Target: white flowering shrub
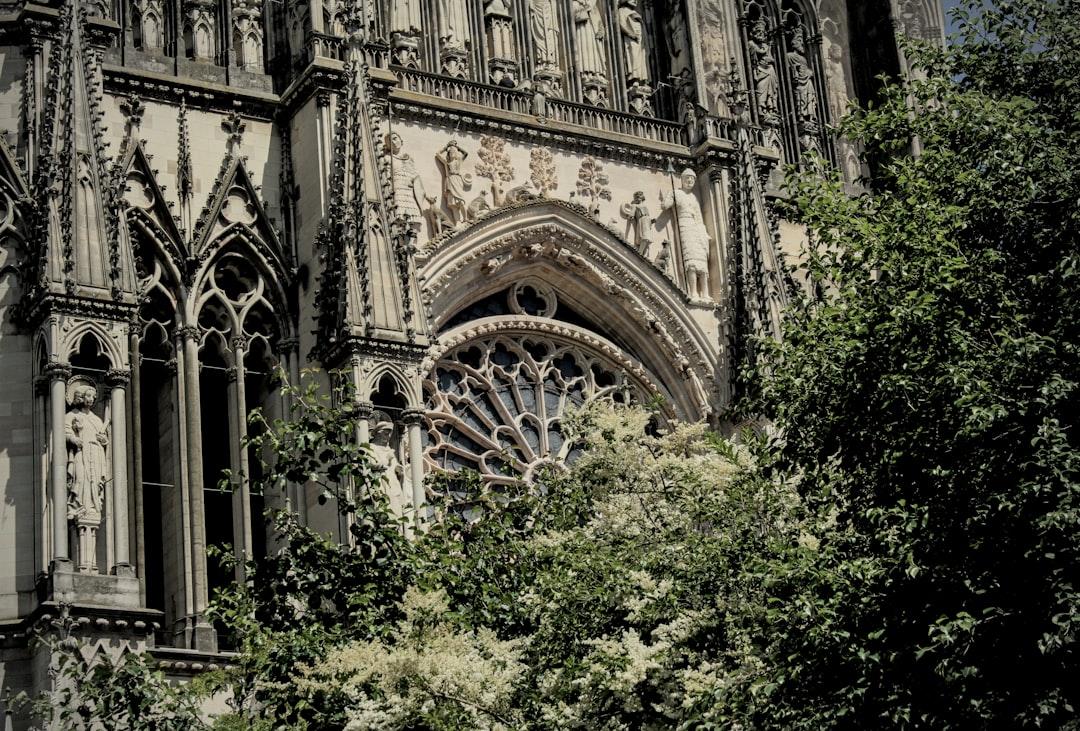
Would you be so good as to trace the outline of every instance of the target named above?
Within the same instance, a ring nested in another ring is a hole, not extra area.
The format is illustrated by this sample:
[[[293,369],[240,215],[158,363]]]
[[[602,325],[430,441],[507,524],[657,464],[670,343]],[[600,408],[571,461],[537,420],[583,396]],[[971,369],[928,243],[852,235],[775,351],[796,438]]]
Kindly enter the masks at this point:
[[[298,684],[303,691],[338,696],[344,707],[343,726],[351,731],[394,731],[400,729],[471,729],[495,731],[522,727],[523,721],[512,702],[517,682],[523,673],[520,640],[499,640],[489,628],[466,629],[453,619],[444,591],[424,592],[411,587],[404,595],[404,618],[386,640],[353,642],[331,652],[317,664],[302,667]]]

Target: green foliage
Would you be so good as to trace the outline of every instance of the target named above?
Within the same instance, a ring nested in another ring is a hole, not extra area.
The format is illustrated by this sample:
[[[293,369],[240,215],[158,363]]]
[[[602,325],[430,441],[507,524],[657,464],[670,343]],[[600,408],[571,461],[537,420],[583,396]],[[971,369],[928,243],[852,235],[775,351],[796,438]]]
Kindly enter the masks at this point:
[[[443,476],[432,482],[437,520],[413,543],[377,488],[378,469],[355,439],[358,414],[345,390],[324,399],[313,386],[292,393],[301,403],[290,423],[260,424],[253,442],[267,458],[259,488],[268,493],[296,483],[342,499],[351,537],[343,547],[279,514],[269,558],[246,566],[247,582],[215,600],[215,615],[234,632],[240,652],[234,667],[210,678],[233,698],[233,713],[214,721],[218,728],[350,728],[354,729],[1077,728],[1080,536],[1080,451],[1077,444],[1080,319],[1075,315],[1080,269],[1080,18],[1075,3],[1014,0],[958,12],[959,40],[945,51],[912,45],[907,52],[923,69],[917,79],[884,87],[879,105],[846,119],[842,131],[878,163],[872,196],[850,197],[827,170],[792,177],[788,215],[811,233],[801,274],[808,294],[793,304],[781,343],[764,343],[749,410],[776,426],[773,438],[740,449],[697,426],[675,425],[653,436],[645,410],[595,406],[564,421],[565,436],[582,444],[582,456],[569,470],[547,473],[538,485],[488,489],[474,475]],[[81,694],[112,713],[191,707],[146,668],[101,666]],[[115,672],[128,696],[106,687]]]
[[[146,655],[123,647],[115,648],[84,643],[74,635],[78,624],[68,616],[66,607],[61,607],[62,615],[54,624],[58,634],[45,636],[37,641],[48,646],[52,660],[49,670],[50,690],[37,699],[26,699],[37,728],[60,728],[75,731],[108,730],[143,731],[195,731],[206,728],[200,716],[200,703],[205,697],[203,687],[196,684],[182,690],[175,689]]]
[[[960,38],[947,51],[909,47],[925,74],[916,80],[886,88],[880,106],[850,117],[842,130],[881,161],[873,195],[849,199],[832,176],[798,176],[791,183],[791,215],[814,235],[806,272],[815,293],[792,308],[783,337],[759,372],[759,409],[783,431],[773,466],[794,481],[815,517],[820,546],[812,555],[779,554],[768,564],[769,598],[755,634],[762,639],[764,671],[744,693],[762,705],[749,724],[790,728],[856,727],[1009,728],[1074,724],[1079,696],[1076,625],[1080,610],[1076,568],[1080,550],[1080,454],[1077,433],[1080,321],[1075,312],[1080,271],[1080,147],[1080,14],[1075,3],[1018,0],[983,9],[978,1],[957,15]],[[915,137],[920,154],[905,154]]]

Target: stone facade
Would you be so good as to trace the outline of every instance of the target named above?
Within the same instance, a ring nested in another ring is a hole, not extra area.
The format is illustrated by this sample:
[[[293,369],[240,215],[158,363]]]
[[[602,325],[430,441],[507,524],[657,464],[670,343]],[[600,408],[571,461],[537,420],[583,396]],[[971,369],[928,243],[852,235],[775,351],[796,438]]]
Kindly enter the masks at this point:
[[[496,483],[575,456],[558,429],[565,408],[599,398],[660,401],[663,419],[707,420],[719,427],[733,395],[732,373],[754,333],[773,333],[792,286],[783,260],[797,254],[800,232],[773,214],[781,168],[816,152],[839,167],[855,191],[862,173],[855,150],[828,131],[849,100],[871,97],[875,75],[902,69],[897,32],[940,40],[942,12],[932,0],[362,0],[44,0],[40,3],[1,1],[0,6],[0,434],[0,688],[41,689],[47,664],[27,638],[69,615],[89,638],[151,650],[178,676],[221,661],[219,641],[203,613],[214,588],[236,579],[207,564],[206,546],[229,543],[246,556],[266,550],[262,511],[271,504],[287,505],[315,527],[342,534],[336,512],[294,486],[282,497],[253,495],[241,475],[227,492],[217,485],[223,468],[248,475],[255,466],[241,445],[248,409],[287,413],[276,369],[295,382],[302,368],[343,374],[372,415],[369,437],[390,469],[386,487],[403,512],[423,501],[424,472],[471,467]]]

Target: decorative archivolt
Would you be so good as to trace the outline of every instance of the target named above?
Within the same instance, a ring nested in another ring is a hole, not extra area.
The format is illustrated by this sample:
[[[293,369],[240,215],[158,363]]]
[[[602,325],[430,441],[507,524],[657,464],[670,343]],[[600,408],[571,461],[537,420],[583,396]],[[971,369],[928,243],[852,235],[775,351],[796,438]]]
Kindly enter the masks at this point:
[[[570,207],[549,200],[491,215],[472,227],[435,243],[421,269],[423,294],[436,330],[465,305],[534,273],[566,293],[597,322],[610,325],[632,342],[639,357],[650,357],[650,368],[666,380],[686,383],[686,397],[680,405],[684,418],[699,418],[707,414],[713,401],[714,367],[720,353],[690,313],[688,298],[627,243]]]

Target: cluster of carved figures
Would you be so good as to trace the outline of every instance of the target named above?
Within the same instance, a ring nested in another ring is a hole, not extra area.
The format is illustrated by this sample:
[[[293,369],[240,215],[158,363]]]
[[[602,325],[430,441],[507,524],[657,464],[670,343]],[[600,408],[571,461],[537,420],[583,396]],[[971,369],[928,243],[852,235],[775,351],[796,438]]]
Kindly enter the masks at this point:
[[[504,86],[530,88],[546,96],[560,97],[565,93],[568,69],[575,72],[582,101],[598,106],[608,106],[611,82],[619,78],[625,86],[629,109],[639,114],[652,114],[648,39],[638,0],[619,0],[609,18],[607,4],[601,0],[572,0],[569,29],[561,22],[558,0],[484,0],[482,11],[483,39],[473,39],[473,29],[481,26],[470,18],[470,4],[463,0],[439,0],[425,13],[420,0],[392,0],[390,11],[391,58],[397,65],[420,69],[423,63],[424,16],[437,16],[438,72],[458,78],[476,77],[470,67],[474,43],[482,44],[488,62],[487,81]],[[521,79],[520,57],[532,58],[532,79]],[[618,49],[609,45],[608,28],[616,27],[619,37]],[[622,68],[615,74],[612,63],[618,63]]]
[[[818,88],[821,78],[816,44],[820,42],[797,5],[784,1],[779,17],[775,17],[760,0],[748,0],[743,18],[746,29],[746,45],[759,122],[765,132],[767,146],[786,149],[789,161],[796,161],[802,152],[813,151],[822,152],[821,140],[824,124]]]

